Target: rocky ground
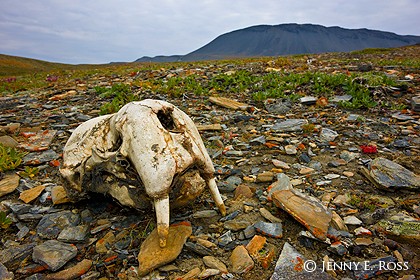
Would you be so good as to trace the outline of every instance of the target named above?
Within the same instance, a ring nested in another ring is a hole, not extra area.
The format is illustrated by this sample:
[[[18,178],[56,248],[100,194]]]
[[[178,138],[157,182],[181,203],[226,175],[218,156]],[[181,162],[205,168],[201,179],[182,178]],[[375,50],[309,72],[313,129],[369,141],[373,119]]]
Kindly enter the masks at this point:
[[[0,108],[0,138],[2,157],[6,157],[6,147],[16,147],[27,152],[20,165],[1,172],[0,189],[0,279],[135,279],[141,275],[146,279],[414,279],[420,276],[420,250],[419,109],[420,76],[419,61],[420,46],[382,52],[301,56],[283,64],[284,59],[269,59],[201,64],[167,64],[158,69],[134,64],[90,72],[79,78],[64,72],[48,76],[46,85],[14,89],[10,85],[19,81],[19,77],[3,78]],[[108,88],[115,84],[129,84],[137,99],[153,98],[167,100],[185,111],[196,123],[216,169],[218,187],[224,199],[228,215],[222,218],[207,190],[187,208],[171,210],[170,242],[164,252],[153,246],[157,244],[154,211],[139,211],[121,206],[107,196],[92,193],[89,198],[76,203],[67,202],[62,190],[63,182],[59,172],[63,148],[72,131],[83,122],[99,115],[101,106],[110,102],[109,96],[98,95],[98,87]],[[280,72],[317,71],[331,75],[339,73],[360,75],[361,83],[366,73],[382,73],[404,85],[400,87],[377,86],[369,89],[377,106],[353,110],[340,105],[339,100],[351,97],[339,91],[326,97],[301,87],[297,99],[278,98],[263,100],[252,98],[247,89],[239,92],[222,92],[215,90],[207,95],[197,95],[187,91],[175,96],[150,86],[152,80],[198,74],[204,82],[212,76],[220,74],[231,75],[238,71],[247,71],[257,75]]]

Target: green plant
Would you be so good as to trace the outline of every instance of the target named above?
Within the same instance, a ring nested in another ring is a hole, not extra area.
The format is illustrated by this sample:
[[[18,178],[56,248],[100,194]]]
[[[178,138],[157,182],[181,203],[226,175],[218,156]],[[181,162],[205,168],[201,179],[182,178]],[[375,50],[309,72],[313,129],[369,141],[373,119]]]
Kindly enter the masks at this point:
[[[132,101],[138,100],[136,96],[131,93],[131,89],[129,85],[125,84],[115,84],[110,88],[95,87],[95,91],[103,98],[114,98],[110,102],[103,104],[100,109],[100,113],[103,115],[117,112],[123,105]]]
[[[3,172],[8,170],[12,170],[16,168],[21,164],[23,156],[25,156],[27,153],[11,147],[7,147],[2,144],[0,144],[0,172]]]
[[[36,176],[39,172],[39,169],[36,167],[32,167],[26,166],[24,170],[19,172],[19,175],[26,178],[32,178]]]
[[[7,217],[6,213],[2,211],[0,211],[0,228],[5,229],[6,229],[11,225],[12,221],[9,217]]]

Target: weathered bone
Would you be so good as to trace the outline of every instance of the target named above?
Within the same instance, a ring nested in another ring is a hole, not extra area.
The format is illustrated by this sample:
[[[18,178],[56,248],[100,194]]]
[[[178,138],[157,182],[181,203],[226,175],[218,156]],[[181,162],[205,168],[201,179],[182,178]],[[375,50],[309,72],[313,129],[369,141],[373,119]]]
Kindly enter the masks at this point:
[[[192,179],[197,182],[203,178],[214,200],[223,216],[227,213],[215,181],[213,165],[196,127],[192,120],[182,111],[170,103],[163,101],[147,99],[139,102],[131,102],[126,105],[117,113],[92,119],[79,126],[70,137],[64,149],[63,156],[64,162],[60,170],[61,174],[68,183],[67,188],[74,190],[79,194],[83,194],[89,191],[108,193],[115,198],[122,204],[137,208],[144,208],[145,200],[144,191],[152,201],[155,207],[159,237],[161,246],[165,247],[169,224],[169,196],[176,183]],[[189,186],[184,183],[186,187],[180,189],[176,204],[183,205],[191,196],[198,195],[202,192],[197,188],[188,192],[185,188]],[[132,181],[133,175],[129,171],[131,167],[121,165],[124,161],[133,165],[139,178],[136,184],[123,183],[119,181]],[[105,174],[115,177],[105,179],[99,184],[94,184],[88,180],[103,180],[98,174]]]

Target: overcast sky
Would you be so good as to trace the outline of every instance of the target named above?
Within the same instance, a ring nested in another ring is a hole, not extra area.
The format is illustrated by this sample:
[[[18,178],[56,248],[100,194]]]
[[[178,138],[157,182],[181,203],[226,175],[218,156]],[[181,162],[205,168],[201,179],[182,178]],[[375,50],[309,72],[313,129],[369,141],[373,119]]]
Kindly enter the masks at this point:
[[[1,0],[0,17],[0,53],[27,57],[50,61],[76,64],[81,63],[107,63],[113,61],[133,61],[143,56],[186,54],[199,48],[224,33],[254,25],[265,24],[275,25],[285,23],[311,23],[329,26],[339,26],[347,28],[366,28],[392,32],[402,35],[420,35],[420,0],[310,0],[305,1],[289,0],[155,0],[151,1],[137,0]]]

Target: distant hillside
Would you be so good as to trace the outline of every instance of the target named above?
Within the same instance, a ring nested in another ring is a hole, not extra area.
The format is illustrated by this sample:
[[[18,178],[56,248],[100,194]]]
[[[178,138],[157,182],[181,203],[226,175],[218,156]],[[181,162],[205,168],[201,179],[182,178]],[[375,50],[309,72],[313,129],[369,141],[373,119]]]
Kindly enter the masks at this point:
[[[221,59],[240,57],[274,56],[296,54],[304,54],[332,52],[346,52],[370,48],[387,48],[411,45],[420,43],[420,36],[398,35],[394,33],[367,29],[347,29],[339,27],[327,27],[319,25],[307,24],[283,24],[274,26],[268,25],[264,25],[254,26],[234,31],[221,35],[206,45],[186,55],[169,56],[145,57],[139,58],[136,62],[150,61],[155,62],[182,61],[191,61]]]
[[[8,55],[0,54],[0,76],[19,75],[32,73],[45,72],[64,69],[68,70],[73,69],[89,69],[107,66],[111,64],[82,64],[78,65],[57,63],[50,62],[34,59]]]

